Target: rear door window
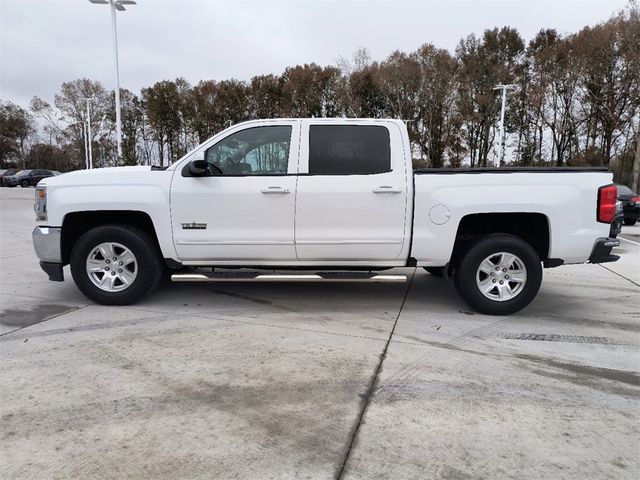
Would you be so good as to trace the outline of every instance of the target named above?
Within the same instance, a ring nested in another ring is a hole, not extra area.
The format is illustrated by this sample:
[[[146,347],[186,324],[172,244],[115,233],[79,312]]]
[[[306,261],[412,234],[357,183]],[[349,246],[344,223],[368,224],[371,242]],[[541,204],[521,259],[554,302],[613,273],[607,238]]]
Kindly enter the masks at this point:
[[[382,173],[391,171],[390,138],[388,129],[384,126],[338,125],[311,125],[309,135],[309,173],[315,175],[361,175]]]

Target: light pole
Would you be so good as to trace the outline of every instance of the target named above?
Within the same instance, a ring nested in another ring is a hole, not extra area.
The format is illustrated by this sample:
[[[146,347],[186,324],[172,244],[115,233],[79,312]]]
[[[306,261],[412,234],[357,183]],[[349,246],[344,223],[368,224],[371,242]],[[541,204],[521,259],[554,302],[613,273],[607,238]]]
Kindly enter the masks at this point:
[[[90,107],[90,103],[93,97],[88,97],[90,98],[85,98],[87,105],[87,131],[88,153],[88,168],[91,169],[93,168],[92,151],[92,137],[91,130]]]
[[[123,5],[134,5],[137,3],[133,0],[89,0],[90,3],[97,4],[109,4],[111,10],[112,28],[114,51],[114,63],[116,79],[115,97],[116,121],[116,130],[117,152],[118,159],[122,158],[122,147],[121,116],[120,93],[119,71],[117,38],[116,17],[116,10],[120,11],[124,11],[127,9]]]
[[[83,132],[84,141],[85,153],[85,163],[86,169],[89,169],[88,143],[87,126],[85,122],[81,122],[81,124]]]
[[[87,139],[87,135],[86,122],[82,121],[69,125],[72,126],[80,126],[81,130],[81,132],[84,142],[85,164],[85,168],[89,170],[88,148]]]
[[[512,89],[516,88],[517,84],[500,84],[495,86],[493,90],[502,90],[502,105],[501,109],[500,130],[500,142],[499,161],[499,165],[502,166],[504,162],[505,150],[505,134],[504,121],[506,106],[506,94],[508,89]]]

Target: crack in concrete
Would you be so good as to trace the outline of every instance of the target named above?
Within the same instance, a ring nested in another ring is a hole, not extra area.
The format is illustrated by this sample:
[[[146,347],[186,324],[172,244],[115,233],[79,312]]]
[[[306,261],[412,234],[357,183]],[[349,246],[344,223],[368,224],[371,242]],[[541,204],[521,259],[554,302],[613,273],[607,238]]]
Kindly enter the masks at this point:
[[[405,304],[415,276],[416,269],[414,268],[397,315],[382,352],[379,357],[379,361],[373,374],[366,394],[362,396],[361,402],[361,407],[355,423],[353,427],[349,442],[342,462],[341,462],[334,478],[337,480],[341,480],[346,471],[346,466],[352,450],[356,443],[360,427],[372,398],[379,379],[379,376],[397,325]]]
[[[599,266],[608,271],[622,278],[639,287],[640,287],[640,284],[639,284],[634,281],[615,271],[609,268],[608,268],[601,264],[598,264]]]

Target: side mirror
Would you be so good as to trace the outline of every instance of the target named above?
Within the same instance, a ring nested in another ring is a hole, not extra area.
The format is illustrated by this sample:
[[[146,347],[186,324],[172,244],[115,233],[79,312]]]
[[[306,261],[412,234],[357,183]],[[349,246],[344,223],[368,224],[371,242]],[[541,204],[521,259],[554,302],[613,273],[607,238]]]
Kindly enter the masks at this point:
[[[193,176],[201,176],[207,173],[208,162],[203,159],[197,159],[191,161],[188,165],[189,169],[189,173]]]
[[[215,165],[207,162],[204,158],[202,153],[197,155],[182,168],[182,177],[199,177],[213,175],[222,175],[223,173],[221,169]]]

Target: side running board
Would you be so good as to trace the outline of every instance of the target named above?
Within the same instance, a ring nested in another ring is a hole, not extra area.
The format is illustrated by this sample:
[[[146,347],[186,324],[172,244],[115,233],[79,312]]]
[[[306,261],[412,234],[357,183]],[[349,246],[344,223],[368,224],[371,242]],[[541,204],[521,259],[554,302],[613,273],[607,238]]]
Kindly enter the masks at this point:
[[[389,283],[402,283],[407,281],[406,275],[379,274],[368,272],[323,272],[310,274],[286,273],[282,274],[272,273],[248,272],[226,272],[196,273],[178,273],[171,276],[172,282],[358,282]]]

